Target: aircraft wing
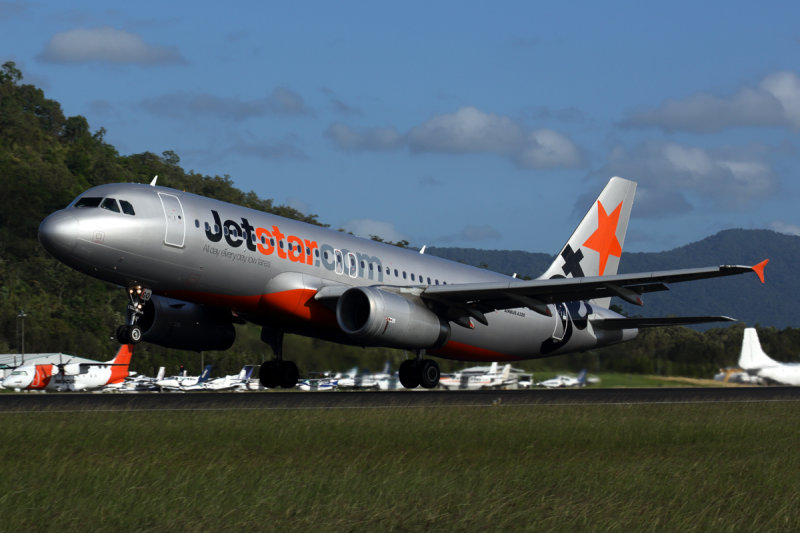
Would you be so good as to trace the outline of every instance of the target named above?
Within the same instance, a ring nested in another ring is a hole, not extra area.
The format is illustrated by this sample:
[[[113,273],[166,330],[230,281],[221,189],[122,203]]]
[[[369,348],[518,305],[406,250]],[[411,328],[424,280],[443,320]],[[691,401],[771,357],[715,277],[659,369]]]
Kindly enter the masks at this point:
[[[616,296],[636,305],[642,305],[641,294],[669,289],[666,284],[734,275],[755,271],[763,282],[763,272],[768,259],[754,266],[729,265],[701,268],[574,278],[556,278],[527,281],[512,280],[501,282],[429,286],[422,290],[420,297],[447,306],[448,319],[455,320],[468,316],[486,324],[484,313],[496,310],[520,307],[527,307],[541,314],[550,315],[547,304],[572,301],[587,300]]]
[[[730,317],[724,316],[689,316],[683,317],[627,318],[596,319],[592,320],[593,327],[604,329],[617,329],[640,328],[698,324],[713,322],[734,322],[737,320]]]

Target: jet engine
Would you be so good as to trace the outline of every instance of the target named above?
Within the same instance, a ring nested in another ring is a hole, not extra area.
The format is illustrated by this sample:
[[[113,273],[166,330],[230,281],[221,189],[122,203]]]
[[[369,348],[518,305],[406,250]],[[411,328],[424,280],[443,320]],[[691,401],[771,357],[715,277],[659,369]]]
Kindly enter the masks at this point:
[[[336,315],[339,326],[350,338],[364,345],[371,345],[410,349],[429,348],[439,347],[446,343],[450,334],[450,326],[429,309],[418,297],[401,295],[372,287],[354,287],[344,292],[337,302]]]
[[[215,350],[227,350],[235,341],[235,330],[229,314],[209,307],[153,295],[145,305],[144,312],[137,324],[142,330],[141,340],[169,348],[198,351]]]

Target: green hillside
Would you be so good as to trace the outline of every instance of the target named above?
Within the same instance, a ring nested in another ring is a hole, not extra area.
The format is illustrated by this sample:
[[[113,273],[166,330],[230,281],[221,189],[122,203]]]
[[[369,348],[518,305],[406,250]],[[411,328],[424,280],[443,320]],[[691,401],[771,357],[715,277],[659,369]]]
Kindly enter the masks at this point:
[[[96,359],[110,359],[118,345],[110,337],[123,319],[125,304],[124,291],[71,270],[48,255],[37,241],[37,226],[46,215],[63,207],[86,188],[108,182],[147,182],[157,173],[160,184],[317,224],[317,218],[237,189],[229,176],[207,176],[181,169],[179,156],[165,146],[161,155],[150,153],[122,155],[104,140],[105,129],[92,130],[84,116],[66,116],[58,102],[47,99],[41,89],[23,82],[22,73],[10,61],[0,68],[0,207],[0,353],[20,352],[22,321],[17,314],[24,309],[25,352],[69,352]],[[783,328],[799,323],[792,296],[797,294],[797,284],[789,270],[800,258],[800,239],[774,233],[736,230],[722,233],[682,248],[659,254],[624,254],[622,264],[626,270],[652,270],[731,263],[754,263],[770,256],[766,286],[757,283],[755,276],[695,283],[647,297],[647,307],[628,310],[635,314],[728,314],[754,324]],[[683,327],[642,332],[640,340],[601,351],[546,359],[520,365],[532,369],[564,368],[640,372],[678,372],[699,377],[736,361],[741,334],[740,326],[699,332]],[[289,335],[285,352],[305,371],[347,368],[354,366],[379,369],[387,359],[396,367],[406,354],[397,350],[352,348]],[[544,270],[551,259],[547,254],[432,248],[427,252],[506,273],[534,277]],[[254,326],[237,326],[237,341],[229,351],[202,353],[203,360],[215,363],[215,375],[235,372],[244,363],[258,363],[271,355]],[[138,347],[131,367],[151,375],[162,365],[174,372],[181,363],[194,372],[199,371],[201,355],[171,350],[144,343]],[[794,358],[800,351],[799,331],[768,329],[761,334],[766,350],[778,358]],[[465,366],[461,363],[442,361],[443,371]]]

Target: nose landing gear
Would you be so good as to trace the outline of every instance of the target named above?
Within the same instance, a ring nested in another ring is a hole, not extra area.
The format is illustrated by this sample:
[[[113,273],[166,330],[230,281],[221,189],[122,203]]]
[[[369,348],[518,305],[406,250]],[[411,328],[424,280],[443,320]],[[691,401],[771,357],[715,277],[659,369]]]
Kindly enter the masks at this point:
[[[141,327],[136,324],[144,313],[144,307],[147,301],[149,301],[152,295],[152,290],[138,286],[132,286],[128,288],[128,293],[130,302],[127,307],[128,324],[122,325],[116,330],[116,337],[120,344],[136,344],[141,341],[143,334]]]

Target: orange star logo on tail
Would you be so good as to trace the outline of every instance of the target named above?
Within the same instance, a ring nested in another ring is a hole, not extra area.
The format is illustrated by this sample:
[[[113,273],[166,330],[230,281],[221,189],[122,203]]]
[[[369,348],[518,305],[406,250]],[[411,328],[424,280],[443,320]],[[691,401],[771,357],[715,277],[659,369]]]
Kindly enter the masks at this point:
[[[616,236],[616,231],[621,210],[622,202],[617,206],[611,214],[607,214],[603,205],[598,199],[598,229],[584,242],[583,246],[596,251],[600,254],[599,275],[603,276],[609,255],[620,257],[622,252],[622,248]]]

